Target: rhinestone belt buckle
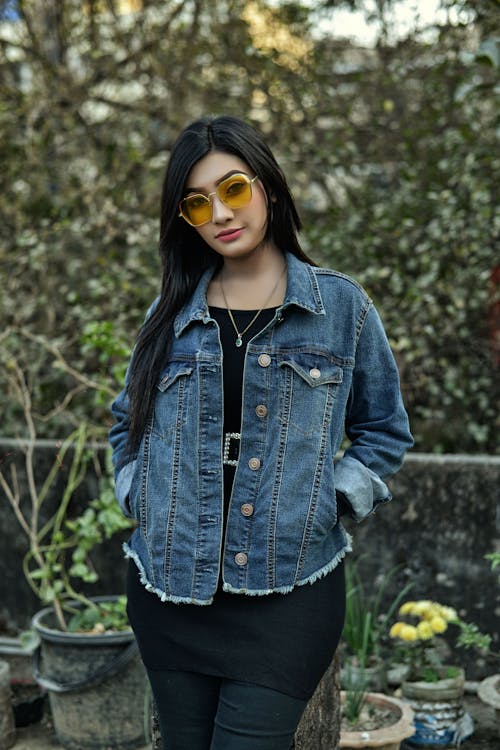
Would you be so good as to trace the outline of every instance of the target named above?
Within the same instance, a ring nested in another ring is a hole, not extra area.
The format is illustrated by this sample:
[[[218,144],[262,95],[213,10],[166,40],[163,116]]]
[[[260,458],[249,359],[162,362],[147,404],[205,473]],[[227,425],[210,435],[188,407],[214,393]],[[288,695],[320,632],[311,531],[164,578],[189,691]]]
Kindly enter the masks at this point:
[[[223,456],[223,465],[236,466],[238,465],[239,449],[239,442],[232,443],[232,441],[239,441],[241,438],[241,433],[230,432],[225,434]]]

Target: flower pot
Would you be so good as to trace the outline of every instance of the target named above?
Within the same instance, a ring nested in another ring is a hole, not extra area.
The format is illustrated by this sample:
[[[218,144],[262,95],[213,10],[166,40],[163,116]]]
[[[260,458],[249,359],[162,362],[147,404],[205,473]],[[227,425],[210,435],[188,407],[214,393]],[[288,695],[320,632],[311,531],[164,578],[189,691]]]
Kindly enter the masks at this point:
[[[7,750],[15,744],[16,738],[16,732],[13,712],[11,702],[10,677],[10,668],[8,663],[4,661],[0,661],[0,750]]]
[[[438,748],[455,746],[457,737],[463,740],[472,733],[471,720],[464,712],[463,705],[463,700],[465,677],[462,669],[456,677],[440,679],[434,682],[416,681],[404,681],[401,688],[403,697],[409,702],[414,711],[415,717],[415,734],[407,741],[408,747],[427,748]]]
[[[11,681],[15,682],[19,681],[23,682],[33,680],[32,667],[32,662],[33,650],[24,647],[21,643],[20,638],[7,636],[0,636],[0,659],[9,663]]]
[[[498,735],[500,738],[500,674],[495,674],[482,680],[477,691],[479,697],[482,702],[492,707],[495,711],[495,716],[497,720]]]
[[[33,657],[33,648],[26,648],[17,637],[1,636],[0,641],[0,659],[8,663],[10,668],[10,686],[12,694],[12,705],[16,727],[25,727],[42,719],[45,700],[45,693],[36,682],[33,677],[32,661]]]
[[[381,659],[373,659],[366,667],[362,668],[355,657],[346,657],[344,666],[342,668],[340,674],[342,688],[347,690],[352,685],[361,685],[365,684],[365,689],[374,692],[385,692],[387,688],[387,674],[384,661]]]
[[[36,614],[32,621],[32,626],[41,639],[40,650],[35,654],[34,667],[36,680],[49,691],[49,699],[56,735],[62,746],[68,750],[133,750],[145,744],[144,719],[145,698],[148,694],[146,675],[140,658],[132,631],[105,633],[100,635],[81,633],[69,633],[58,630],[54,610],[47,608]],[[111,597],[100,597],[101,602]]]
[[[368,693],[365,700],[375,708],[381,708],[394,714],[394,723],[378,729],[341,731],[339,748],[377,748],[377,750],[399,750],[402,741],[414,734],[413,717],[413,711],[407,703],[391,696],[378,693]],[[345,703],[345,692],[341,691],[341,702]]]

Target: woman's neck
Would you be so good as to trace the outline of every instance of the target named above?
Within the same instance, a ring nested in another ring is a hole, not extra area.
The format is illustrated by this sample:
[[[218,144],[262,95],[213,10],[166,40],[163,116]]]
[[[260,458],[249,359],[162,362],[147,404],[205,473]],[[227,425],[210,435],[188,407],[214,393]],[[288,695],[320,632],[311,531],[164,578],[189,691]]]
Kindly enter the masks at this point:
[[[207,294],[208,303],[215,306],[233,308],[243,310],[259,309],[261,306],[272,307],[280,305],[283,301],[286,290],[286,263],[283,253],[278,250],[269,249],[258,258],[225,258],[223,266],[210,283]]]

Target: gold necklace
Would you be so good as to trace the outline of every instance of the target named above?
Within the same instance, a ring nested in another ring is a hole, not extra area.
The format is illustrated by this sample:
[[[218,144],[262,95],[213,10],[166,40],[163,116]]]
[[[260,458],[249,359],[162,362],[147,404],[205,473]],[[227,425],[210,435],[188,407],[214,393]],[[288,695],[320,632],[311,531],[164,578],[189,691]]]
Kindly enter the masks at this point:
[[[228,303],[224,290],[222,280],[222,273],[220,280],[221,293],[234,329],[237,335],[235,342],[236,347],[242,347],[242,337],[247,332],[257,319],[274,294],[278,286],[286,271],[286,264],[281,274],[268,297],[266,299],[261,308],[256,313],[248,325],[240,332],[237,327],[231,310]]]

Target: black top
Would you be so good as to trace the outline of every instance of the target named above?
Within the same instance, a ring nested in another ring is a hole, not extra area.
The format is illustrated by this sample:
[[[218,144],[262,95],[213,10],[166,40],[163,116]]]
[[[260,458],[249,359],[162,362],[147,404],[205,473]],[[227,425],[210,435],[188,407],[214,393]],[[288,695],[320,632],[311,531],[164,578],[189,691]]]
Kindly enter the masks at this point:
[[[239,434],[241,427],[243,374],[245,354],[248,341],[267,325],[275,315],[275,308],[267,308],[262,311],[248,330],[242,336],[243,344],[240,348],[235,345],[237,335],[226,309],[210,306],[211,316],[219,323],[221,341],[223,352],[224,421],[224,434],[231,432]],[[225,510],[227,514],[235,471],[235,467],[228,465],[224,465],[224,490]],[[239,332],[244,331],[258,311],[234,310],[232,312]]]
[[[309,699],[330,662],[339,640],[344,620],[345,597],[343,564],[338,565],[331,573],[313,583],[297,587],[291,593],[250,596],[228,593],[219,588],[211,605],[205,606],[164,602],[141,585],[135,564],[130,560],[127,585],[129,618],[138,641],[144,663],[149,670],[172,669],[202,673],[262,685],[305,700]],[[211,306],[210,313],[219,325],[223,352],[224,412],[224,432],[240,432],[243,370],[246,345],[274,316],[275,308],[263,310],[243,337],[243,346],[236,347],[237,336],[226,309]],[[234,475],[234,467],[224,465],[224,493],[226,509],[229,501]],[[239,332],[243,331],[257,311],[232,311]]]

